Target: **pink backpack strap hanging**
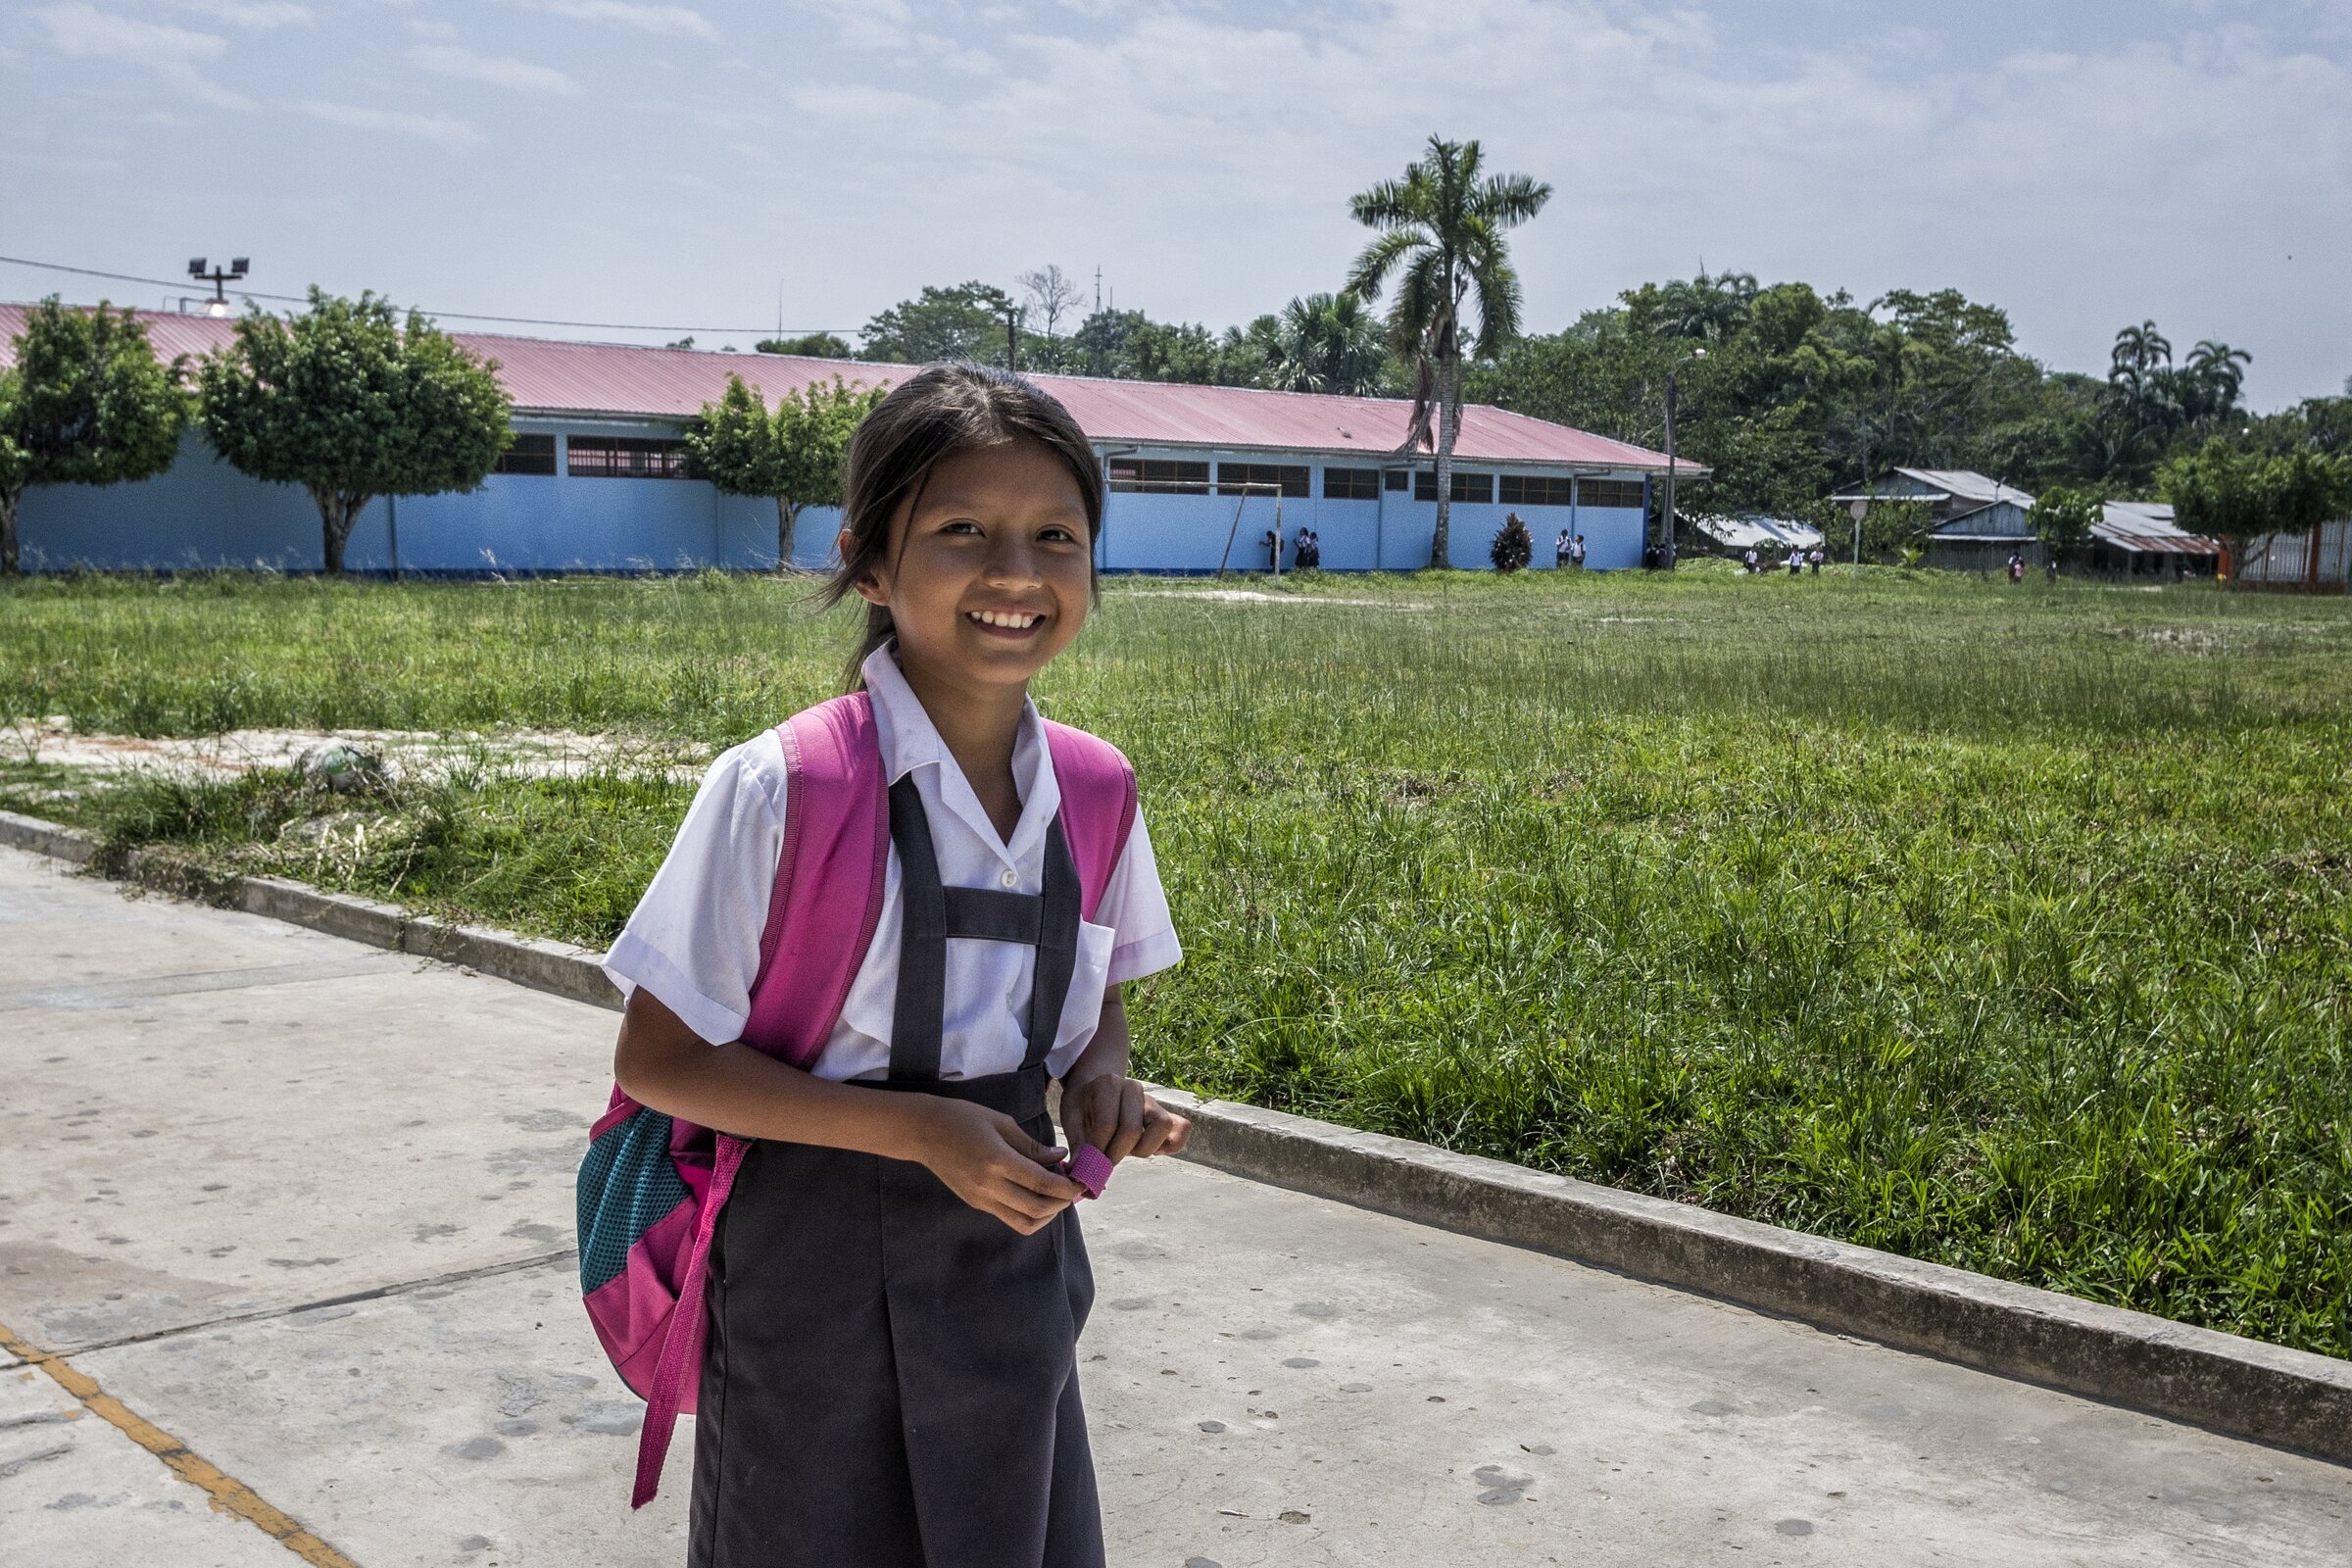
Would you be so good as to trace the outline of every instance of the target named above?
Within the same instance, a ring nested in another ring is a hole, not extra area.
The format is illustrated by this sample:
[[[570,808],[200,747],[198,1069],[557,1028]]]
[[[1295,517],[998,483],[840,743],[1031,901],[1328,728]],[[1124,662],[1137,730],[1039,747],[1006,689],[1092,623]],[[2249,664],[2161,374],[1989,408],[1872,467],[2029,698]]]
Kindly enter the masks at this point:
[[[577,1186],[583,1292],[593,1324],[623,1381],[647,1399],[632,1493],[633,1508],[654,1496],[678,1414],[694,1412],[707,1324],[704,1301],[711,1241],[748,1143],[643,1107],[615,1087],[610,1107],[594,1128]],[[888,793],[869,697],[860,692],[806,710],[778,728],[786,765],[786,822],[743,1043],[805,1070],[819,1056],[873,937],[883,901],[889,851]],[[1084,917],[1095,917],[1135,822],[1137,795],[1133,770],[1114,747],[1087,733],[1048,721],[1045,733],[1063,803],[1062,826],[1078,870]]]

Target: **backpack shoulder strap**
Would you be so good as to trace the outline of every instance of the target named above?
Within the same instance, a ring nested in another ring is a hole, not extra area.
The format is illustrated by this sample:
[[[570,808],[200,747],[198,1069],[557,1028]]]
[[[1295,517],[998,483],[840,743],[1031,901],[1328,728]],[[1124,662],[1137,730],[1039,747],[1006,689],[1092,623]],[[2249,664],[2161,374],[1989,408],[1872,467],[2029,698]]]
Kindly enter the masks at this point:
[[[1131,763],[1113,745],[1086,732],[1046,719],[1044,727],[1063,805],[1061,824],[1079,873],[1083,915],[1091,920],[1096,914],[1109,879],[1128,841],[1137,814],[1137,781]]]
[[[787,772],[785,826],[744,1041],[803,1068],[814,1061],[830,1032],[879,921],[889,845],[887,799],[870,699],[861,691],[807,709],[778,727]]]

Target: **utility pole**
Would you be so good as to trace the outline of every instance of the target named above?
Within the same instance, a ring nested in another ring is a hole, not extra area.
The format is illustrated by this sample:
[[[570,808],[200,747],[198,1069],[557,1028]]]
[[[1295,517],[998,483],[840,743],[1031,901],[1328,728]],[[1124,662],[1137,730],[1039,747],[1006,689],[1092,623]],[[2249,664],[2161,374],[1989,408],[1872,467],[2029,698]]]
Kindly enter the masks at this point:
[[[1679,387],[1678,380],[1679,372],[1685,366],[1707,357],[1707,351],[1703,347],[1695,349],[1668,371],[1665,405],[1665,437],[1668,461],[1664,500],[1663,539],[1659,559],[1662,568],[1671,571],[1676,567],[1677,552],[1675,533],[1677,462],[1676,439],[1676,416]]]
[[[1099,376],[1105,372],[1102,349],[1102,268],[1099,262],[1095,271],[1094,324],[1096,335],[1094,344],[1090,351],[1090,371]]]
[[[1017,325],[1018,308],[1008,307],[1006,314],[1007,369],[1017,373],[1019,368],[1018,356],[1019,345]]]

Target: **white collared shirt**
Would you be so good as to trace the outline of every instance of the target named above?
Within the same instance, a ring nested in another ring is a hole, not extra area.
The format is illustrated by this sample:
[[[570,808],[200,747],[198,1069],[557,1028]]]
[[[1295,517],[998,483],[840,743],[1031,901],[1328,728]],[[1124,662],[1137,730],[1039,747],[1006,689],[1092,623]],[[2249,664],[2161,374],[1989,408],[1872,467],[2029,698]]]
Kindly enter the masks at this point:
[[[784,836],[787,766],[774,729],[722,754],[710,766],[668,854],[604,963],[622,995],[644,985],[700,1037],[716,1045],[741,1038]],[[912,775],[929,822],[943,884],[1037,894],[1042,888],[1046,829],[1060,807],[1060,794],[1037,710],[1024,704],[1011,768],[1023,810],[1008,843],[1002,839],[887,647],[863,664],[887,782]],[[1095,1035],[1106,987],[1173,966],[1182,956],[1140,810],[1092,920],[1082,922],[1075,969],[1047,1066],[1061,1077]],[[1036,949],[1023,945],[951,938],[947,952],[940,1072],[944,1078],[975,1077],[1016,1069],[1023,1058]],[[872,941],[812,1073],[835,1080],[886,1075],[898,979],[902,917],[900,858],[894,845],[887,858],[884,902]]]

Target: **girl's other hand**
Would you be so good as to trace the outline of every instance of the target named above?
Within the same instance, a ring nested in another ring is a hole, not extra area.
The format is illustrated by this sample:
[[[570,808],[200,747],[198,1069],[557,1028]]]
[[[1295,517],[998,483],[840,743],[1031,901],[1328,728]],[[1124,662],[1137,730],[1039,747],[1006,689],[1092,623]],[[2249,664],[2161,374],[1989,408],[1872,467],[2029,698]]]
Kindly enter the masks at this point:
[[[1024,1235],[1035,1234],[1084,1193],[1083,1187],[1050,1168],[1066,1157],[1066,1151],[1038,1144],[1008,1115],[969,1102],[931,1097],[919,1097],[930,1125],[925,1127],[920,1160],[963,1201]]]
[[[1074,1149],[1092,1144],[1115,1164],[1129,1156],[1143,1157],[1181,1152],[1189,1142],[1190,1120],[1167,1109],[1146,1093],[1138,1081],[1115,1073],[1103,1073],[1077,1083],[1064,1082],[1060,1110],[1063,1133]]]

